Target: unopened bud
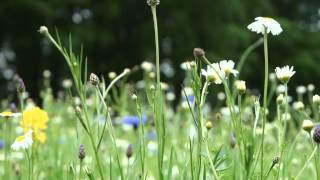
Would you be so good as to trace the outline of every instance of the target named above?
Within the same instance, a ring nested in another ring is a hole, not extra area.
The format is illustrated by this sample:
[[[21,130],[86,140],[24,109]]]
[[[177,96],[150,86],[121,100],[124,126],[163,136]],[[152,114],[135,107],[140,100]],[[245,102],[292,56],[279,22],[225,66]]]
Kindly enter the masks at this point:
[[[128,159],[132,157],[133,153],[133,149],[131,144],[129,144],[126,152],[126,155]]]
[[[308,120],[304,120],[302,125],[302,129],[309,133],[310,133],[314,126],[313,122],[312,121],[307,119]]]
[[[108,75],[109,79],[113,80],[117,75],[115,72],[109,72]]]
[[[235,85],[237,90],[239,94],[244,94],[246,90],[246,86],[245,81],[241,80],[237,80],[236,82],[235,80]]]
[[[160,0],[147,0],[147,4],[150,6],[156,6],[160,4]]]
[[[208,121],[208,123],[207,121],[205,125],[207,130],[208,130],[212,129],[213,125],[212,125],[211,121]]]
[[[283,94],[282,94],[278,95],[278,96],[276,100],[277,104],[279,104],[279,105],[283,103],[284,98]]]
[[[41,26],[38,31],[39,31],[40,34],[46,35],[50,32],[48,32],[48,28],[45,26]]]
[[[92,73],[91,72],[89,79],[89,81],[92,85],[97,86],[98,85],[100,81],[98,76],[96,74]]]
[[[79,156],[78,156],[81,161],[85,158],[86,154],[85,150],[84,145],[81,144],[79,148]]]

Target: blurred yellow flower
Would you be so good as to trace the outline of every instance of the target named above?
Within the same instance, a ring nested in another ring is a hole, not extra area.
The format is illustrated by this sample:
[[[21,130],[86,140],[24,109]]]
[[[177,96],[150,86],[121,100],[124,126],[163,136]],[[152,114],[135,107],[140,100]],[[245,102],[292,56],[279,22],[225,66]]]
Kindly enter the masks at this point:
[[[49,120],[47,112],[43,110],[38,107],[34,107],[29,109],[28,109],[23,112],[23,117],[22,124],[24,131],[25,132],[29,132],[27,131],[32,130],[33,132],[34,140],[36,140],[42,143],[44,143],[46,140],[46,136],[45,132],[44,132],[47,127],[48,120]]]

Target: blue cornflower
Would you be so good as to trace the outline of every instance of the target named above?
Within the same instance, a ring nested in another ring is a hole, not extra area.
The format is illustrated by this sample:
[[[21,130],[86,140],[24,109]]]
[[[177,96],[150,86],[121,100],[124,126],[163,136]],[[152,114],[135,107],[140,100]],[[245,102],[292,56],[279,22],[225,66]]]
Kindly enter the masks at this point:
[[[187,98],[190,104],[193,104],[195,100],[195,96],[193,95],[188,95]]]
[[[128,125],[132,125],[135,129],[138,128],[139,124],[140,126],[140,120],[138,116],[127,116],[123,118],[123,123]],[[145,123],[146,123],[147,119],[147,116],[146,115],[142,115],[142,122]]]
[[[3,149],[5,146],[5,141],[4,140],[0,140],[0,149]]]

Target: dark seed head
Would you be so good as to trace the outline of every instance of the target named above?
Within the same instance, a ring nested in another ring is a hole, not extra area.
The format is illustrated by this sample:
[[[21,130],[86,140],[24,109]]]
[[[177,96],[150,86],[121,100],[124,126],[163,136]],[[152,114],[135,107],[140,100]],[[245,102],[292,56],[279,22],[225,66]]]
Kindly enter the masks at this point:
[[[202,58],[205,54],[205,51],[203,49],[199,48],[194,48],[193,53],[195,58],[198,59]]]
[[[280,159],[281,158],[277,156],[272,159],[272,164],[274,165],[279,163]]]
[[[14,81],[16,85],[16,88],[18,93],[22,93],[25,92],[25,86],[24,82],[20,76],[19,75],[15,75],[14,77]]]
[[[315,141],[318,145],[320,142],[320,126],[317,126],[314,131],[313,133],[313,137],[314,143]]]

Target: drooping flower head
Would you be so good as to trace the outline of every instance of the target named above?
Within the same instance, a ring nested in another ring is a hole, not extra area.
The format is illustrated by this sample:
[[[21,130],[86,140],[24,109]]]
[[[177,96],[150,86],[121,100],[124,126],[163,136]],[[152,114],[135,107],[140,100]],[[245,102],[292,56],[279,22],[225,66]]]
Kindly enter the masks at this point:
[[[267,33],[270,33],[270,31],[272,35],[278,35],[283,31],[279,23],[272,18],[268,17],[256,17],[255,20],[256,21],[252,23],[247,26],[248,29],[259,34],[264,34],[264,29],[266,28]]]
[[[32,130],[29,130],[27,133],[16,138],[14,142],[11,146],[11,147],[13,150],[18,151],[22,149],[26,149],[31,146],[33,142],[32,135]]]
[[[281,82],[285,84],[289,82],[290,79],[295,73],[294,69],[293,71],[293,66],[289,67],[290,66],[285,66],[281,68],[277,67],[276,66],[275,72],[277,77]]]
[[[23,127],[25,133],[32,129],[33,132],[34,139],[42,143],[44,143],[46,140],[46,135],[44,131],[47,129],[47,124],[49,119],[48,116],[47,112],[43,110],[38,107],[33,107],[29,109],[28,109],[23,112],[23,119],[21,123]]]

